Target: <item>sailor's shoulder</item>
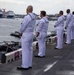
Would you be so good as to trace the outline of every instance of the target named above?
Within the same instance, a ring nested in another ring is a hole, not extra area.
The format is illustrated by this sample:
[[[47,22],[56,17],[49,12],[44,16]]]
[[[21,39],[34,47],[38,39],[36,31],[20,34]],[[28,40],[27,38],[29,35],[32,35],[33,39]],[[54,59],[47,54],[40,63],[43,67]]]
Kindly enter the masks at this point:
[[[71,13],[67,15],[67,17],[71,17],[73,15]]]
[[[73,14],[73,18],[74,20],[74,16]]]
[[[41,21],[44,22],[44,18],[42,18]]]
[[[39,23],[44,23],[44,21],[45,20],[41,19],[40,18]]]
[[[31,16],[28,14],[24,17],[28,17],[27,18]]]
[[[63,16],[61,16],[57,19],[59,20],[63,19]]]
[[[30,17],[29,14],[25,15],[24,19],[25,18],[26,19],[30,19]]]

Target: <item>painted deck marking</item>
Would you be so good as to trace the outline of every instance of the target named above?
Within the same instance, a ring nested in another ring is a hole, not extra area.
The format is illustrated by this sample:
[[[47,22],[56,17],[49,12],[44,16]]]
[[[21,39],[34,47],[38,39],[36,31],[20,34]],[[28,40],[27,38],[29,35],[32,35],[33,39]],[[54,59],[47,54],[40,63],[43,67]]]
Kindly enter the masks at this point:
[[[52,68],[58,61],[54,62],[53,64],[49,65],[48,65],[46,69],[44,69],[44,73],[45,72]]]

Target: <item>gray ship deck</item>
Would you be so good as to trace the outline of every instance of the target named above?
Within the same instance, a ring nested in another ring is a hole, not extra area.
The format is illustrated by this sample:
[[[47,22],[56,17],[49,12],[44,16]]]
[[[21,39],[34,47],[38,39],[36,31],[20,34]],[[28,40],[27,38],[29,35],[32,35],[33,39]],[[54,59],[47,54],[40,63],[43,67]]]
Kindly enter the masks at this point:
[[[58,50],[54,49],[55,45],[56,44],[48,45],[47,48],[46,53],[46,57],[44,58],[35,58],[34,56],[33,61],[33,65],[32,69],[26,70],[27,71],[22,70],[24,71],[20,70],[17,70],[16,67],[20,65],[21,65],[21,59],[18,60],[11,63],[5,64],[0,64],[0,75],[74,75],[74,41],[73,39],[72,44],[68,45],[64,44],[64,48],[60,50]],[[34,51],[34,55],[36,55],[38,51]]]

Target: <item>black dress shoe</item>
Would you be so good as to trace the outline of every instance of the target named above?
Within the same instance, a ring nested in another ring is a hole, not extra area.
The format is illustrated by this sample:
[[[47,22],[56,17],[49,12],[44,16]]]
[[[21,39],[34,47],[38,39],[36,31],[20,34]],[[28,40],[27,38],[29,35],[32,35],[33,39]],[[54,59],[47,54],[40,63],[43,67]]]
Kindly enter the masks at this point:
[[[68,44],[66,43],[65,43],[63,44]]]
[[[54,49],[59,49],[55,47]]]
[[[44,58],[46,56],[41,56],[35,55],[35,57],[40,58]]]
[[[56,49],[60,50],[60,49],[55,47],[54,49]]]
[[[30,65],[29,69],[33,68],[31,67]]]
[[[63,43],[66,44],[70,45],[72,43]]]
[[[28,70],[30,68],[24,68],[20,66],[16,68],[19,70]]]
[[[56,48],[56,47],[53,49],[61,50],[63,48]]]

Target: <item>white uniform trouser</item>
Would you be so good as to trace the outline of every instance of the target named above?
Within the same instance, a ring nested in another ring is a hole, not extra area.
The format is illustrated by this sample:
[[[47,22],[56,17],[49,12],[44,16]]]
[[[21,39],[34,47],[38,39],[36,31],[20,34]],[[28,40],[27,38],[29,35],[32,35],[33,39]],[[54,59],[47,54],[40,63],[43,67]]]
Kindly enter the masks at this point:
[[[59,28],[61,29],[56,29],[57,39],[57,44],[56,48],[60,49],[63,48],[63,28]]]
[[[74,39],[74,26],[72,26],[71,33],[71,39]]]
[[[46,35],[46,33],[40,33],[40,34],[37,39],[38,40],[38,44],[39,50],[38,56],[45,56],[46,46],[45,41],[46,37],[45,39]]]
[[[22,66],[23,68],[27,68],[32,66],[32,60],[33,54],[33,50],[32,46],[33,38],[34,37],[32,33],[24,33],[21,39],[22,49]]]
[[[72,27],[68,26],[70,27],[67,27],[67,34],[66,39],[66,43],[69,44],[71,43],[71,31]]]

